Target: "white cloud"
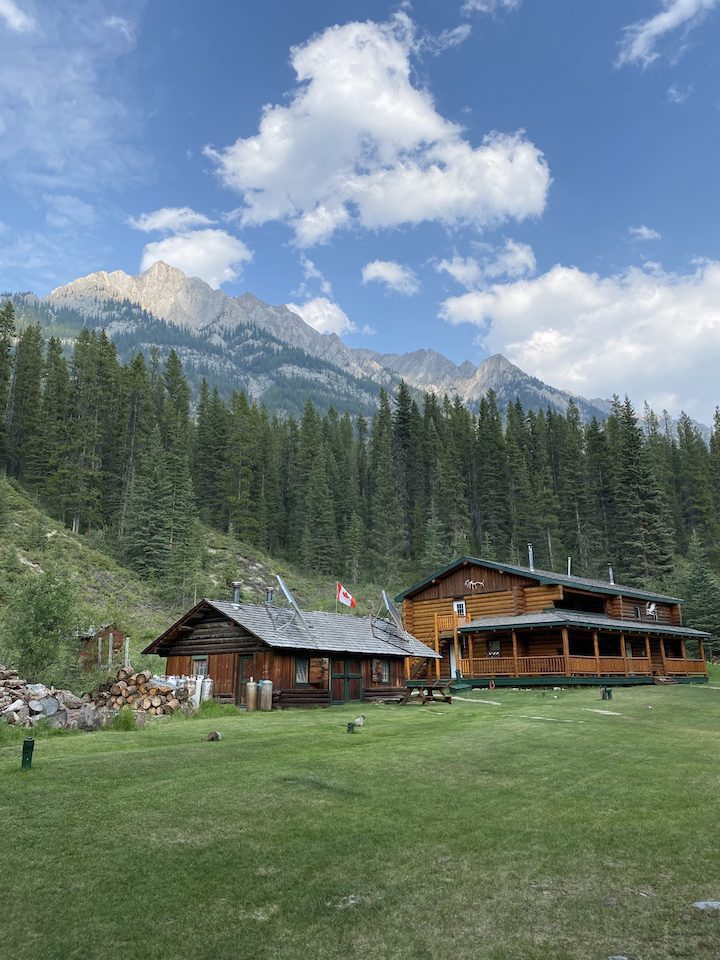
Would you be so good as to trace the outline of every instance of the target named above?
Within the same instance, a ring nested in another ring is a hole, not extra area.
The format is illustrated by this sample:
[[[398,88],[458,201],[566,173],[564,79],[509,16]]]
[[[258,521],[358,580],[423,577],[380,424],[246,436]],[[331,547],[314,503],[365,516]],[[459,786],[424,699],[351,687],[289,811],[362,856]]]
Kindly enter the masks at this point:
[[[72,225],[89,226],[95,223],[96,215],[94,207],[75,196],[74,195],[47,195],[43,197],[47,207],[46,220],[49,225],[61,229]]]
[[[31,193],[56,191],[65,193],[117,189],[145,174],[149,157],[132,144],[140,128],[142,112],[138,104],[131,102],[131,91],[123,79],[124,72],[115,69],[118,60],[134,48],[133,32],[109,28],[96,13],[100,3],[89,4],[83,0],[56,0],[42,5],[42,17],[31,30],[26,19],[16,19],[20,6],[10,0],[0,0],[0,18],[17,28],[11,43],[4,43],[0,65],[0,179],[5,186]],[[138,20],[145,0],[114,0],[115,13],[130,25]]]
[[[197,212],[188,207],[164,207],[149,213],[143,213],[137,218],[129,218],[128,224],[136,229],[146,232],[160,231],[165,232],[181,232],[200,226],[208,226],[213,222],[205,215]]]
[[[627,64],[638,64],[644,67],[649,65],[660,56],[656,48],[660,40],[680,27],[685,27],[686,32],[699,24],[707,12],[715,8],[720,0],[662,0],[662,10],[654,16],[631,24],[624,28],[617,62],[619,66]]]
[[[199,277],[215,288],[238,277],[242,263],[252,260],[252,252],[237,238],[222,230],[216,229],[203,229],[174,235],[146,245],[143,252],[141,270],[145,270],[155,262],[160,260],[181,270],[187,275]]]
[[[36,31],[36,23],[32,16],[19,8],[15,0],[0,0],[0,18],[5,21],[6,26],[15,33],[24,33]]]
[[[668,273],[655,263],[606,277],[559,265],[540,276],[448,298],[442,305],[441,315],[451,323],[472,323],[482,328],[481,340],[490,352],[503,352],[523,369],[547,381],[588,396],[606,396],[630,391],[638,403],[646,398],[657,410],[666,407],[676,413],[682,405],[691,415],[708,421],[718,400],[715,359],[720,355],[720,261],[703,261],[687,274]]]
[[[477,289],[489,281],[503,276],[514,279],[534,273],[536,268],[536,262],[533,249],[527,244],[508,239],[501,248],[489,248],[487,253],[481,260],[474,257],[463,258],[456,255],[450,260],[445,259],[438,262],[435,269],[439,272],[445,272],[462,286],[469,290]]]
[[[297,314],[310,326],[320,333],[334,333],[338,335],[355,331],[355,325],[338,304],[325,297],[318,297],[307,301],[302,305],[291,303],[287,304],[288,309]]]
[[[521,0],[466,0],[462,8],[463,12],[467,13],[476,12],[484,14],[495,14],[504,10],[511,11],[520,7]]]
[[[462,23],[455,27],[443,30],[439,35],[426,37],[423,41],[423,46],[429,50],[433,55],[437,55],[449,49],[459,46],[466,41],[472,32],[472,26],[468,23]]]
[[[388,23],[365,22],[334,26],[290,51],[298,82],[287,105],[267,105],[263,110],[258,133],[221,150],[205,148],[224,184],[244,195],[240,221],[246,225],[278,220],[290,222],[301,246],[327,241],[335,231],[356,222],[366,228],[388,228],[430,220],[449,225],[467,224],[479,229],[511,218],[520,220],[543,212],[551,179],[541,152],[520,132],[511,134],[489,133],[476,148],[462,137],[462,128],[439,115],[428,91],[411,83],[411,58],[417,49],[413,23],[401,11]]]
[[[673,84],[667,89],[666,96],[668,102],[676,104],[682,104],[688,99],[693,92],[693,84],[684,85],[678,84]]]
[[[417,277],[411,269],[394,261],[384,261],[376,260],[366,264],[362,269],[362,278],[363,284],[374,281],[383,283],[389,288],[394,291],[407,296],[417,293],[420,289],[420,284]]]
[[[656,240],[661,239],[661,234],[656,230],[644,225],[637,227],[629,227],[628,230],[629,234],[635,239],[643,241]]]
[[[332,296],[332,285],[317,267],[314,262],[304,255],[301,255],[300,261],[304,274],[305,281],[316,281],[322,293],[327,296]],[[300,291],[303,295],[306,293],[307,286],[304,282]]]

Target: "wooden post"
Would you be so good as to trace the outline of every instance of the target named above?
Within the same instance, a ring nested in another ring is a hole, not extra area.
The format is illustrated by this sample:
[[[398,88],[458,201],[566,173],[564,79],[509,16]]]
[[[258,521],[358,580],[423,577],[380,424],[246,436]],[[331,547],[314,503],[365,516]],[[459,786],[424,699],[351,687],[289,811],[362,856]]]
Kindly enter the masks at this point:
[[[456,674],[459,669],[461,672],[461,663],[459,641],[458,637],[457,624],[454,631],[453,640],[453,644],[455,656]]]
[[[597,631],[593,631],[593,636],[594,654],[596,662],[596,673],[598,677],[602,675],[601,674],[598,634]]]
[[[569,641],[569,633],[567,627],[563,627],[562,630],[563,652],[565,671],[565,676],[570,676],[570,664]]]
[[[664,638],[660,637],[660,649],[664,675],[666,676],[668,675],[666,661],[666,655],[664,642]]]
[[[511,634],[512,642],[513,655],[514,667],[514,677],[519,677],[518,659],[517,642],[517,638],[516,631],[512,630]]]
[[[687,660],[687,650],[685,640],[683,637],[680,641],[681,645],[681,652],[682,658],[683,660]]]
[[[129,641],[130,639],[127,635],[124,641],[124,668],[130,668],[129,649]]]
[[[652,675],[652,662],[651,655],[650,642],[649,635],[645,635],[645,642],[646,656],[650,670],[650,674]]]
[[[706,658],[704,646],[704,642],[701,638],[699,641],[699,653],[701,661],[706,661]]]
[[[439,615],[435,614],[435,635],[434,637],[435,650],[439,655],[439,643],[438,620],[438,616]],[[435,674],[436,680],[440,680],[440,660],[436,658],[435,663]]]
[[[474,676],[474,648],[473,637],[470,633],[468,636],[468,651],[470,662],[470,676]]]
[[[629,666],[627,660],[626,650],[625,643],[625,635],[623,631],[620,634],[621,653],[624,663],[624,671],[626,677],[629,673]]]

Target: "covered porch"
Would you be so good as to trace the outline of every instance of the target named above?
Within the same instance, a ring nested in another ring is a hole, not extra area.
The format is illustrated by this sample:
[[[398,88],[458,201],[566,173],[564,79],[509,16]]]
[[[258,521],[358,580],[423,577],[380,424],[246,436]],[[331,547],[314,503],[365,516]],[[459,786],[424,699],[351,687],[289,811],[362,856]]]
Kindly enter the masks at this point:
[[[539,614],[497,623],[480,621],[460,623],[452,630],[438,630],[436,637],[437,649],[444,659],[434,665],[436,677],[456,678],[459,674],[465,679],[515,679],[547,677],[558,678],[636,678],[651,682],[654,677],[705,679],[707,673],[703,645],[704,634],[687,628],[657,628],[651,631],[645,623],[641,627],[604,617],[593,623],[559,623],[561,611],[548,611],[546,616]],[[580,615],[570,614],[571,618],[591,619]]]

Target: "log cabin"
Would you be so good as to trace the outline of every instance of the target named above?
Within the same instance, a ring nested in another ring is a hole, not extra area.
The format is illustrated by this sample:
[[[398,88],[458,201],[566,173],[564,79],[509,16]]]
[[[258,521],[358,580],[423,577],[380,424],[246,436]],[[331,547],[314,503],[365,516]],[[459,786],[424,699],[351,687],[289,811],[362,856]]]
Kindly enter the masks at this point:
[[[707,672],[703,644],[709,634],[683,626],[680,599],[614,583],[611,567],[607,582],[463,556],[412,585],[395,598],[402,605],[404,627],[419,640],[434,648],[442,659],[412,663],[410,681],[463,678],[475,686],[533,684],[649,683],[672,679],[681,682],[707,682]]]
[[[273,704],[279,706],[324,706],[351,701],[394,699],[405,692],[410,660],[436,659],[438,654],[389,620],[338,613],[306,612],[273,603],[270,590],[264,604],[246,603],[236,597],[233,602],[202,599],[142,652],[167,658],[166,673],[170,675],[201,675],[213,678],[214,698],[240,706],[245,703],[245,685],[250,678],[273,681]]]

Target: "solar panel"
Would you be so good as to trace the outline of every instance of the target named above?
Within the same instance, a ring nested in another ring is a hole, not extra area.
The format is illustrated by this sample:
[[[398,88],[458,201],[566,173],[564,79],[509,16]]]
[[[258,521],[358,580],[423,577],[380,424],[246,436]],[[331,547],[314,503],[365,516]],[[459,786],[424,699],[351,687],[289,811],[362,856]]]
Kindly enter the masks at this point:
[[[389,614],[395,625],[399,630],[404,632],[404,628],[401,615],[396,607],[385,591],[383,589],[382,595],[385,606]]]
[[[305,630],[309,632],[308,626],[297,603],[289,589],[285,584],[280,575],[276,575],[276,578],[280,587],[286,599],[294,611],[295,614]]]

